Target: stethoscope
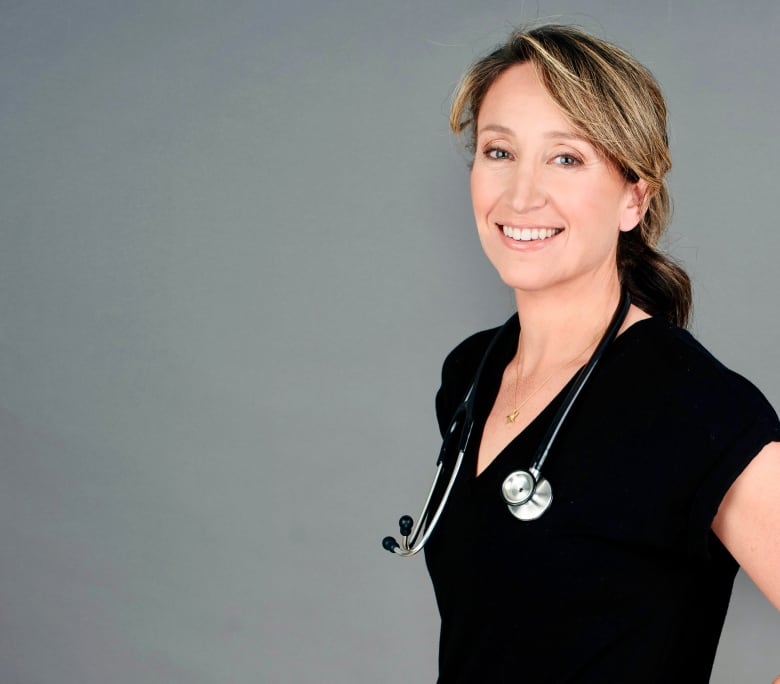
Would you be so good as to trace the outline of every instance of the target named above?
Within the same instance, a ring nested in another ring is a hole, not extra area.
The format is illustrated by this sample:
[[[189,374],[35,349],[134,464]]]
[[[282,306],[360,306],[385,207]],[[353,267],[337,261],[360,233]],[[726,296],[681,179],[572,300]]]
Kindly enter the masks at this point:
[[[400,556],[409,557],[418,553],[428,541],[444,509],[462,465],[474,424],[474,394],[487,360],[506,328],[514,322],[511,318],[496,334],[486,350],[470,387],[452,419],[445,435],[438,457],[436,474],[420,514],[415,525],[411,516],[405,515],[399,519],[401,542],[390,536],[384,538],[382,544],[384,548]],[[526,470],[516,470],[507,476],[502,485],[501,492],[510,513],[522,522],[536,520],[548,510],[552,501],[552,489],[549,481],[542,476],[541,470],[568,414],[607,348],[615,338],[628,312],[631,302],[630,294],[624,290],[619,304],[605,332],[589,360],[579,373],[554,418],[536,453],[532,465]],[[431,503],[442,473],[442,466],[458,431],[457,456],[448,481],[435,510],[431,511]]]

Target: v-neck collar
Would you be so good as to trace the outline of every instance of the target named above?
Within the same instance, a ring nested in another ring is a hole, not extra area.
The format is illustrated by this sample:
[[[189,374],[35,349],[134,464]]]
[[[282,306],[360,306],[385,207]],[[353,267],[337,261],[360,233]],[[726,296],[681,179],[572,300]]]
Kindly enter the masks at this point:
[[[485,361],[477,384],[474,389],[473,432],[465,466],[470,480],[477,481],[507,458],[507,453],[516,451],[518,444],[528,439],[530,435],[538,434],[540,440],[544,438],[545,430],[539,428],[540,424],[546,425],[552,418],[551,414],[557,409],[575,381],[582,367],[578,369],[561,389],[517,435],[505,445],[478,475],[476,471],[479,451],[486,421],[494,405],[503,375],[517,348],[520,330],[519,317],[515,312],[497,332],[497,338]],[[660,319],[650,317],[635,322],[614,339],[604,352],[606,357],[646,325],[656,325]],[[540,445],[536,444],[531,447],[527,463],[512,464],[517,467],[529,467]]]

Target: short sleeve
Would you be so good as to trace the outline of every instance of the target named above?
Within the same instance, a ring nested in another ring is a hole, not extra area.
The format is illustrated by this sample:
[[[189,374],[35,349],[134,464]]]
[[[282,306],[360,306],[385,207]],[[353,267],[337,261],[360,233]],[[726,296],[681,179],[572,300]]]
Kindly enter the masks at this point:
[[[695,553],[709,554],[709,541],[712,522],[727,491],[752,460],[769,442],[780,441],[780,422],[775,411],[760,391],[748,381],[737,374],[724,369],[727,387],[712,395],[708,412],[702,426],[705,432],[706,445],[710,453],[709,466],[695,495],[691,511],[691,550]]]

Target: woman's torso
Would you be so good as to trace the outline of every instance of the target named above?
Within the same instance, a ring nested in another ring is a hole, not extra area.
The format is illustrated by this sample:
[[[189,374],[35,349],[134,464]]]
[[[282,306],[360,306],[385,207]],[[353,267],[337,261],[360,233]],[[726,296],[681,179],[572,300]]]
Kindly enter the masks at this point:
[[[737,565],[708,529],[724,491],[759,448],[779,433],[775,414],[755,388],[717,362],[690,335],[654,318],[633,325],[611,345],[563,427],[543,470],[553,489],[553,505],[539,520],[522,523],[509,514],[499,489],[510,471],[529,466],[565,392],[565,387],[477,477],[477,447],[471,446],[460,478],[425,552],[442,619],[440,682],[604,682],[707,681]],[[443,429],[466,390],[494,332],[488,331],[466,340],[446,361],[436,409]],[[480,444],[482,428],[517,342],[517,325],[503,336],[486,366],[475,395],[475,428],[470,445]]]

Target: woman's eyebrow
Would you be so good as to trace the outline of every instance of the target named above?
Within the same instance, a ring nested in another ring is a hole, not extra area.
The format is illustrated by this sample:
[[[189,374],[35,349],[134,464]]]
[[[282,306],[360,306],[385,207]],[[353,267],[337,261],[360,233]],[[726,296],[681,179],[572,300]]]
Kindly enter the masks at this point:
[[[584,136],[573,131],[558,130],[544,132],[543,137],[547,139],[557,139],[574,140],[588,142]],[[499,124],[487,124],[479,128],[478,134],[488,131],[496,132],[507,135],[514,135],[514,131],[510,128]]]
[[[510,128],[503,126],[499,124],[488,124],[478,129],[478,135],[485,131],[492,131],[508,135],[513,135],[514,133]]]
[[[556,130],[544,133],[544,137],[547,139],[556,139],[575,140],[579,141],[588,142],[586,138],[580,134],[573,131],[554,131]]]

